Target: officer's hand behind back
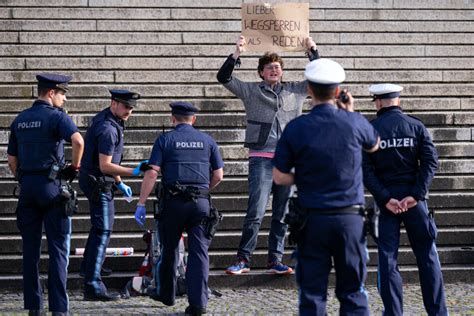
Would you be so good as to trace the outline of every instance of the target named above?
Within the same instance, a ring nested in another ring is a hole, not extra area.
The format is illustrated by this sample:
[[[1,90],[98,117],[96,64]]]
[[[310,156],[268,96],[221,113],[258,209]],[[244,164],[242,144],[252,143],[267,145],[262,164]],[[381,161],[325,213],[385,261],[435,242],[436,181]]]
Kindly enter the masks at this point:
[[[145,225],[146,219],[146,210],[145,205],[137,204],[136,210],[134,215],[135,217],[136,222],[141,226],[143,227]]]
[[[68,181],[68,182],[72,182],[77,176],[79,171],[79,168],[71,164],[69,165],[61,171],[61,178]]]

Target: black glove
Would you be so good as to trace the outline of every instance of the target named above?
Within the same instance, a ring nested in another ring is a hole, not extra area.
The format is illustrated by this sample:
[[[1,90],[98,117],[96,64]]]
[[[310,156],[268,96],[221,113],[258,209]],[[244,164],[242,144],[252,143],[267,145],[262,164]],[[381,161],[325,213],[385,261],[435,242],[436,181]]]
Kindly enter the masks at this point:
[[[79,168],[75,166],[71,165],[69,165],[61,171],[61,178],[68,181],[68,182],[72,182],[77,176],[79,172]]]
[[[149,170],[154,169],[147,163],[142,163],[139,168],[140,171],[145,172]]]

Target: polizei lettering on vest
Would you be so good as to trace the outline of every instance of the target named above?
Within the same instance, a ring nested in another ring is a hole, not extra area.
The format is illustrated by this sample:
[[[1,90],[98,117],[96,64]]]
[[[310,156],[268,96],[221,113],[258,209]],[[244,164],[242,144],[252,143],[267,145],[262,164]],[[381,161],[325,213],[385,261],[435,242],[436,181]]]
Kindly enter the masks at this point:
[[[414,147],[414,139],[412,138],[393,138],[391,139],[384,139],[380,141],[380,146],[379,144],[380,149],[393,148],[401,148]]]
[[[204,147],[204,143],[201,141],[179,141],[175,142],[175,148],[178,149],[203,149]]]
[[[40,121],[29,121],[27,122],[20,122],[17,124],[17,128],[20,129],[25,129],[40,128],[42,122]]]

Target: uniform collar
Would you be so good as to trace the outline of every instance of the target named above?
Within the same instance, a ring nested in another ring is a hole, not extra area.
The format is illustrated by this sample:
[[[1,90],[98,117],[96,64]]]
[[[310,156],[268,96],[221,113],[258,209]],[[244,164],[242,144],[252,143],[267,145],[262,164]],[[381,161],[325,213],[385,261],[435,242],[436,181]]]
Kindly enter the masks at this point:
[[[43,106],[47,106],[55,108],[54,107],[51,103],[50,103],[46,101],[40,99],[36,99],[38,100],[35,100],[32,106],[39,106],[37,105]]]
[[[402,112],[402,110],[400,106],[391,106],[387,107],[384,107],[382,108],[376,113],[378,117],[386,113],[393,112]]]
[[[318,105],[317,105],[312,108],[311,113],[322,112],[327,112],[336,111],[337,109],[338,108],[334,105],[330,103],[323,103]]]
[[[279,94],[282,89],[282,85],[281,82],[277,83],[274,87],[273,90],[271,86],[264,81],[261,81],[259,85],[261,89],[262,88],[266,90],[271,91],[272,91],[277,94]]]

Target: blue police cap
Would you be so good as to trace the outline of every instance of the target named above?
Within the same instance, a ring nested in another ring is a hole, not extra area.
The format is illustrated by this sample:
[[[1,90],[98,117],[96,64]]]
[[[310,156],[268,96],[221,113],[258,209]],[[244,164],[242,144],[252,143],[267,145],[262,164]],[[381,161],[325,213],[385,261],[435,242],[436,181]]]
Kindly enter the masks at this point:
[[[112,89],[108,91],[111,93],[111,99],[127,105],[133,107],[137,106],[137,100],[140,99],[140,94],[128,90],[122,89]]]
[[[198,109],[194,106],[191,103],[182,101],[177,101],[179,102],[174,102],[169,105],[172,109],[172,114],[182,115],[187,116],[191,116],[198,112]]]
[[[55,89],[59,89],[65,91],[69,91],[68,87],[68,83],[72,80],[72,77],[67,75],[54,74],[50,73],[44,73],[36,75],[36,79],[38,80],[38,87],[44,88]]]
[[[393,84],[388,83],[384,84],[376,84],[369,87],[369,91],[373,96],[373,101],[377,99],[391,99],[396,98],[400,96],[400,93],[403,89],[403,87]]]

